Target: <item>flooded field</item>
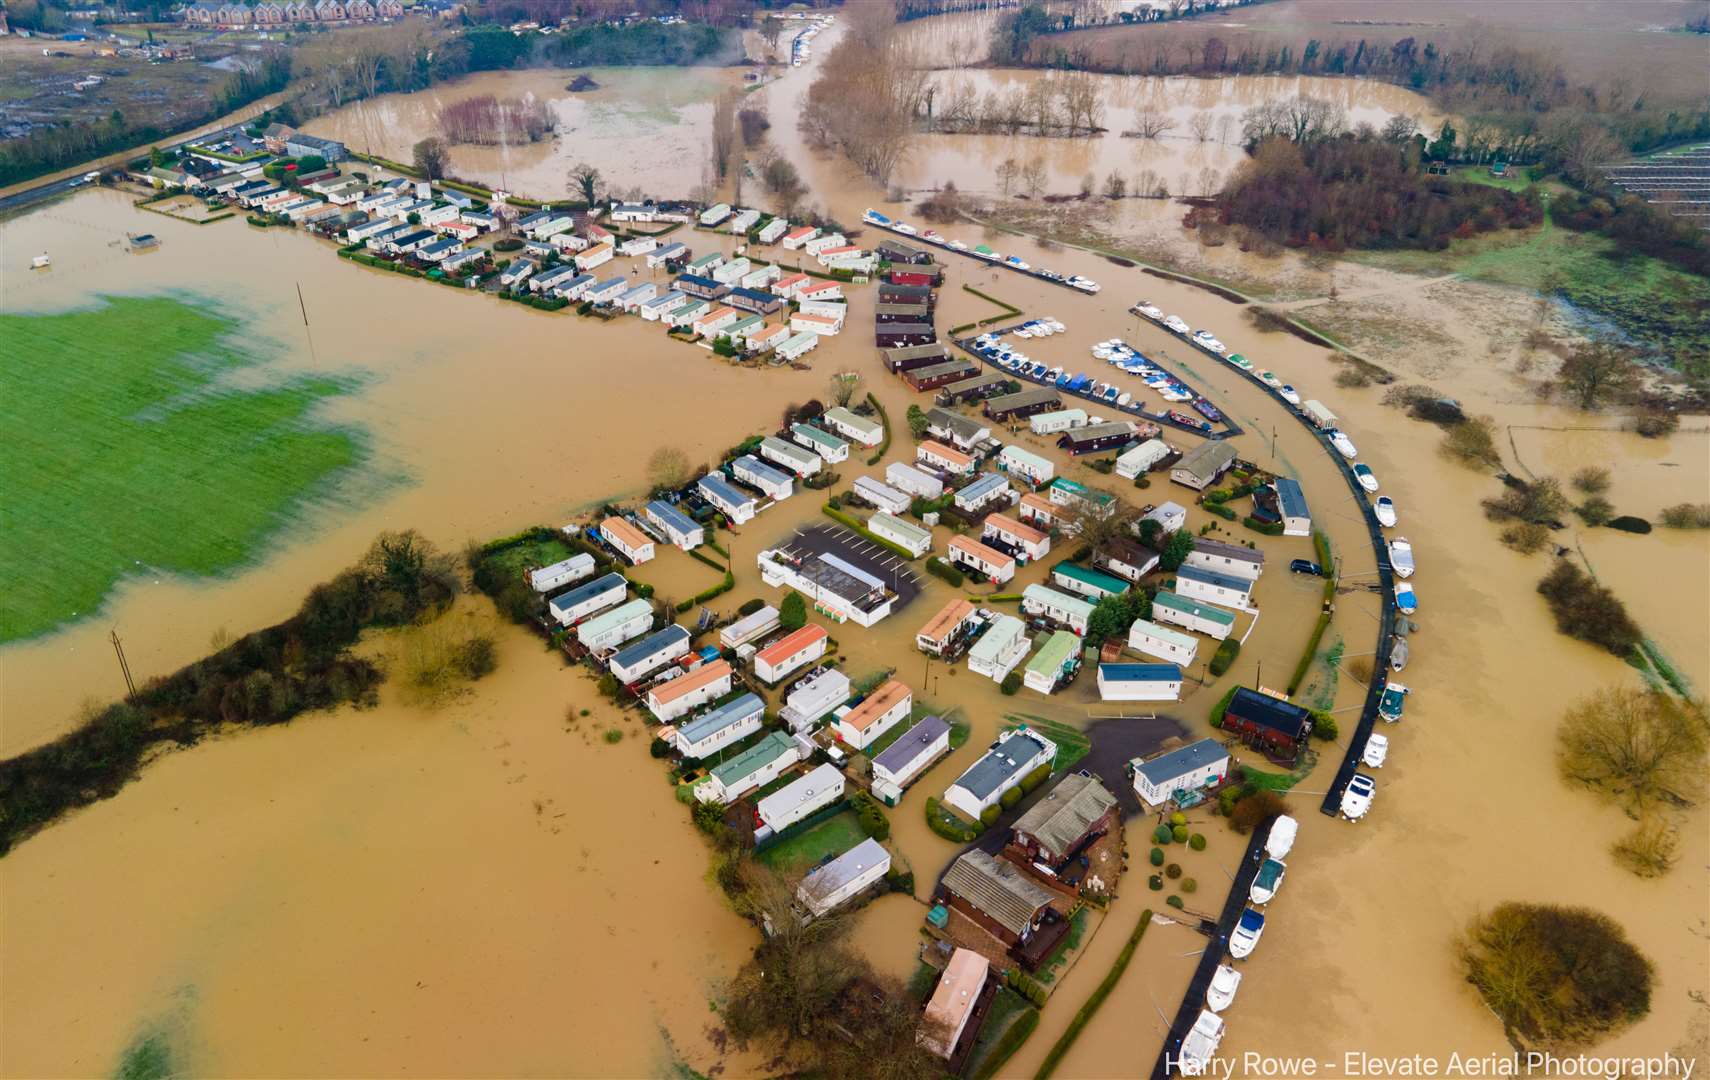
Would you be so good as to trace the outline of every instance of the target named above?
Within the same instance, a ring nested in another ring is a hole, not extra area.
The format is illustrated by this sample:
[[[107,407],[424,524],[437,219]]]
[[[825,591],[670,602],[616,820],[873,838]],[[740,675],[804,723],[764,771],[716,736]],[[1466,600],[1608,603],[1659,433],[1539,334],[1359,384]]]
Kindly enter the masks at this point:
[[[570,193],[569,173],[580,162],[596,164],[609,187],[640,190],[653,197],[686,197],[702,182],[702,163],[708,159],[714,99],[726,89],[740,85],[740,68],[648,68],[628,67],[478,73],[416,94],[387,94],[323,115],[305,126],[306,132],[347,142],[351,149],[409,163],[413,145],[423,138],[440,135],[438,116],[441,107],[481,96],[544,102],[556,120],[556,131],[541,142],[508,146],[453,145],[446,172],[463,179],[544,199]],[[594,79],[599,89],[573,93],[566,86],[581,74]]]
[[[636,734],[574,674],[518,632],[504,634],[500,671],[440,711],[406,707],[388,693],[377,710],[320,715],[166,756],[121,794],[31,838],[0,863],[8,976],[0,989],[1,1069],[16,1076],[104,1074],[151,1038],[194,1073],[659,1075],[675,1060],[734,1077],[762,1067],[720,1045],[710,1005],[754,941],[706,879],[707,853]],[[1355,827],[1313,812],[1343,747],[1330,744],[1291,800],[1303,826],[1286,887],[1230,1017],[1225,1052],[1308,1053],[1502,1050],[1501,1029],[1454,971],[1450,939],[1477,910],[1508,899],[1581,901],[1613,914],[1659,970],[1652,1014],[1606,1048],[1650,1053],[1703,1040],[1706,811],[1683,813],[1680,869],[1659,884],[1629,878],[1606,854],[1622,817],[1555,779],[1552,734],[1564,706],[1591,689],[1637,677],[1624,663],[1557,635],[1533,588],[1547,564],[1505,550],[1476,505],[1498,482],[1438,458],[1438,432],[1379,404],[1381,390],[1337,391],[1326,351],[1251,328],[1240,309],[1206,292],[1118,268],[1093,254],[955,227],[945,232],[1104,282],[1097,298],[957,260],[939,305],[942,328],[993,313],[964,283],[1070,329],[1028,349],[1035,358],[1108,377],[1087,347],[1118,335],[1177,370],[1245,426],[1241,455],[1298,478],[1353,587],[1376,568],[1349,490],[1318,444],[1252,386],[1124,309],[1142,295],[1329,402],[1393,498],[1420,560],[1421,629],[1405,680],[1417,691],[1393,740],[1372,817]],[[855,289],[848,331],[811,355],[812,372],[736,370],[645,325],[540,313],[342,263],[319,241],[231,221],[200,227],[137,212],[112,192],[89,192],[0,226],[6,250],[54,250],[54,273],[6,283],[5,313],[64,311],[95,295],[188,291],[239,311],[255,335],[280,345],[282,371],[360,376],[360,389],[327,405],[328,417],[367,433],[372,463],[344,504],[303,514],[254,565],[212,580],[141,575],[124,583],[94,621],[2,651],[6,754],[64,731],[82,698],[118,690],[105,628],[116,624],[144,676],[188,662],[223,628],[237,634],[280,618],[384,528],[416,526],[446,547],[568,517],[587,504],[643,489],[646,455],[665,442],[700,460],[775,424],[784,405],[824,395],[830,371],[859,370],[895,423],[919,396],[882,372],[866,335],[873,293]],[[1059,696],[1007,696],[963,668],[926,670],[911,640],[951,590],[930,578],[920,599],[872,630],[833,630],[852,675],[893,667],[924,703],[961,709],[972,735],[892,812],[893,842],[925,891],[957,849],[927,830],[920,808],[1017,716],[1081,725],[1102,714],[1087,675]],[[1620,432],[1556,432],[1585,422],[1530,395],[1467,334],[1451,338],[1435,378],[1474,412],[1496,416],[1531,470],[1563,473],[1591,457],[1614,463],[1616,505],[1639,514],[1710,492],[1710,457],[1701,431],[1650,443]],[[1695,686],[1710,686],[1710,552],[1702,534],[1634,537],[1574,529],[1572,535]],[[1061,1076],[1133,1076],[1148,1069],[1202,941],[1181,927],[1155,923],[1118,988],[1059,1068]],[[1258,538],[1270,566],[1257,591],[1262,617],[1231,672],[1164,712],[1203,732],[1206,709],[1229,684],[1286,681],[1318,607],[1318,590],[1284,572],[1306,540]],[[1135,873],[1006,1075],[1031,1075],[1153,898]],[[775,119],[774,137],[808,177],[813,198],[852,222],[867,204],[898,211],[839,161],[813,156]],[[912,970],[921,905],[890,896],[861,915],[856,940],[882,971]],[[823,516],[807,492],[765,512],[733,540],[738,585],[719,605],[761,595],[754,552]],[[1376,637],[1377,596],[1357,589],[1339,595],[1330,637],[1356,659]],[[671,550],[635,575],[677,597],[704,586],[709,569]],[[1214,911],[1237,838],[1210,821],[1199,907]],[[1347,731],[1364,687],[1321,671],[1319,685]],[[146,227],[164,242],[145,262],[108,247],[113,237]],[[765,90],[777,119],[806,86],[806,68]],[[1053,453],[1063,474],[1101,488],[1117,484]],[[1187,501],[1161,480],[1124,498]],[[970,153],[958,166],[975,186],[992,166]],[[1144,821],[1130,823],[1130,852],[1143,850]],[[844,463],[841,488],[868,468]],[[696,250],[729,241],[694,233]],[[912,456],[904,433],[889,460]]]

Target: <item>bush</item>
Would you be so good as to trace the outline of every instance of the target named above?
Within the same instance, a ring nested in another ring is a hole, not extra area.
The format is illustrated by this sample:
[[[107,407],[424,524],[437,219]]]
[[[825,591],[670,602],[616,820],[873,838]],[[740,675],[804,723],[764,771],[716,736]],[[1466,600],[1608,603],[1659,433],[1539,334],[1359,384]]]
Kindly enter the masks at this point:
[[[1547,526],[1535,523],[1517,523],[1504,528],[1499,537],[1500,542],[1512,550],[1525,555],[1535,554],[1545,549],[1551,543],[1551,533]]]
[[[1209,718],[1210,725],[1215,729],[1220,729],[1226,711],[1234,695],[1240,687],[1231,687],[1217,702],[1210,711]]]
[[[1172,880],[1180,878],[1182,874],[1182,867],[1177,863],[1169,863],[1164,870],[1166,877]]]
[[[1192,850],[1197,851],[1204,851],[1207,845],[1207,839],[1203,834],[1195,832],[1189,837],[1189,845]]]
[[[1029,793],[1038,788],[1051,775],[1052,765],[1049,761],[1035,768],[1028,776],[1024,778],[1019,786],[1024,793]]]
[[[958,568],[941,558],[933,557],[927,560],[926,567],[928,572],[954,587],[960,588],[965,582],[965,575]]]
[[[1182,893],[1187,894],[1192,894],[1197,891],[1197,881],[1193,878],[1189,877],[1183,879],[1180,883],[1179,888]]]
[[[1001,811],[999,806],[993,805],[985,808],[980,817],[981,824],[988,828],[996,822],[1000,815]]]
[[[1162,848],[1158,847],[1153,847],[1150,851],[1149,859],[1152,866],[1163,866],[1166,860],[1166,855]]]
[[[884,876],[891,891],[913,897],[915,889],[915,879],[912,870],[905,870],[894,865]]]
[[[1148,877],[1148,886],[1151,891],[1161,891],[1164,887],[1164,880],[1162,876],[1157,874],[1153,874]]]
[[[1185,903],[1180,895],[1170,895],[1165,900],[1166,904],[1175,908],[1180,909],[1185,908]]]
[[[1016,671],[1011,671],[1004,678],[1000,684],[1000,692],[1007,696],[1012,696],[1019,691],[1023,684],[1023,677],[1021,673]]]
[[[1169,818],[1169,823],[1172,827],[1186,825],[1187,819],[1184,813],[1178,811],[1171,814]]]
[[[1710,503],[1680,503],[1661,510],[1661,523],[1667,527],[1680,529],[1693,528],[1710,528]]]
[[[695,824],[701,831],[710,835],[715,835],[724,828],[725,807],[715,802],[701,802],[697,800],[692,810],[692,817]]]
[[[1574,510],[1588,527],[1597,527],[1605,524],[1615,516],[1613,504],[1601,496],[1591,496]]]
[[[936,797],[928,797],[924,804],[925,815],[929,829],[941,837],[955,843],[966,843],[979,836],[979,828],[969,824],[942,804]]]
[[[1234,521],[1237,517],[1236,511],[1226,505],[1211,503],[1207,503],[1202,506],[1207,512],[1225,520]]]
[[[493,246],[494,250],[500,252],[512,252],[520,250],[524,247],[524,240],[514,237],[505,237],[495,242]]]
[[[1573,486],[1584,494],[1591,495],[1604,494],[1609,488],[1611,480],[1611,473],[1607,468],[1596,466],[1587,466],[1576,471],[1570,479]]]
[[[1484,415],[1465,419],[1449,427],[1441,444],[1443,455],[1470,467],[1497,467],[1502,461],[1495,439],[1496,429],[1493,419]]]
[[[855,810],[861,829],[868,837],[880,841],[886,840],[890,834],[890,828],[887,816],[876,800],[865,791],[856,793],[851,801]]]
[[[1173,840],[1173,831],[1169,826],[1161,824],[1153,831],[1153,842],[1160,845],[1169,845]]]
[[[1045,985],[1035,978],[1024,973],[1018,968],[1012,967],[1007,970],[1005,979],[1010,987],[1037,1007],[1043,1007],[1048,999],[1049,994]]]
[[[608,728],[603,734],[603,738],[606,743],[615,745],[623,740],[624,734],[619,728]]]
[[[1220,643],[1209,665],[1209,671],[1212,676],[1220,676],[1225,673],[1234,662],[1240,651],[1240,642],[1231,636]]]
[[[1023,793],[1019,787],[1014,787],[1005,791],[1000,797],[1000,805],[1003,810],[1013,809],[1021,800]]]
[[[738,616],[745,616],[750,615],[758,611],[765,606],[764,600],[760,598],[754,598],[744,602],[738,608]]]
[[[1189,833],[1185,825],[1181,826],[1174,826],[1171,831],[1173,841],[1178,844],[1185,844],[1189,838]]]
[[[806,607],[804,598],[798,593],[791,591],[784,598],[779,606],[779,620],[781,629],[787,632],[801,628],[806,623]]]
[[[1321,710],[1315,710],[1311,712],[1312,726],[1312,736],[1321,740],[1329,741],[1337,739],[1339,732],[1338,725],[1334,717],[1328,712]]]
[[[662,759],[668,756],[671,751],[671,745],[664,740],[659,738],[655,738],[650,741],[649,750],[650,756],[655,759]]]
[[[1546,598],[1559,631],[1570,636],[1602,647],[1617,656],[1626,656],[1638,645],[1642,635],[1618,598],[1606,587],[1598,583],[1572,562],[1561,560],[1538,585],[1538,592]]]
[[[491,637],[484,634],[476,634],[459,645],[455,662],[457,668],[467,679],[478,679],[495,670],[497,665],[497,658],[495,642]]]
[[[1285,528],[1281,522],[1273,522],[1263,521],[1251,516],[1242,519],[1243,526],[1251,530],[1267,536],[1282,536]]]
[[[1230,817],[1231,826],[1237,833],[1246,834],[1259,825],[1288,812],[1288,805],[1280,795],[1267,789],[1261,789],[1238,799],[1234,804]]]
[[[1607,916],[1589,909],[1548,904],[1510,902],[1501,904],[1469,925],[1458,946],[1464,974],[1508,1029],[1532,1044],[1556,1047],[1586,1045],[1627,1026],[1649,1013],[1654,975],[1652,963],[1629,942],[1620,926]]]

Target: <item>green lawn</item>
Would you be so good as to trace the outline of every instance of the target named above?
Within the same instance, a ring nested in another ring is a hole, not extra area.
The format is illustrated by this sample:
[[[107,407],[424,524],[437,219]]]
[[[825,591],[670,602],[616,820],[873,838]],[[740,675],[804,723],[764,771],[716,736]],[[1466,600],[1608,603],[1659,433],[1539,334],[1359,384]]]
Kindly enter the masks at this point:
[[[578,550],[573,548],[561,538],[555,537],[523,541],[490,557],[490,561],[503,570],[505,577],[519,577],[528,567],[545,567],[567,559],[576,554]]]
[[[7,391],[0,398],[0,441],[6,448],[0,516],[0,574],[9,584],[0,597],[0,642],[30,637],[94,612],[117,582],[127,574],[219,575],[248,563],[314,497],[328,493],[330,479],[366,456],[359,433],[315,420],[317,405],[354,389],[353,379],[277,375],[268,370],[262,350],[237,339],[238,320],[178,297],[112,298],[90,308],[48,315],[0,315],[0,362],[6,371]]]
[[[965,1077],[992,1077],[1026,1040],[1038,1022],[1039,1012],[1015,991],[1006,987],[996,994],[986,1019],[975,1040],[964,1071]]]
[[[861,842],[865,836],[853,811],[846,811],[798,834],[758,852],[755,857],[758,861],[776,870],[800,872],[807,870],[821,861],[825,856],[840,854]]]

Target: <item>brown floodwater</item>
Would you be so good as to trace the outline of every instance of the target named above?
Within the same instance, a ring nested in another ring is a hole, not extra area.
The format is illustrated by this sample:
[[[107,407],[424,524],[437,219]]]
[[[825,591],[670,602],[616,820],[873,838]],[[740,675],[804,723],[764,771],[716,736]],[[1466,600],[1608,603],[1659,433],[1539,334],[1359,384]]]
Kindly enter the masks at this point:
[[[193,1072],[656,1075],[673,1053],[697,1068],[751,1074],[757,1062],[720,1053],[708,1004],[754,943],[705,878],[706,854],[637,737],[607,746],[592,730],[610,722],[587,682],[516,633],[505,634],[501,670],[449,707],[343,711],[165,756],[124,792],[30,839],[0,865],[7,978],[0,992],[6,1074],[70,1076],[109,1071],[136,1037],[160,1030]],[[1421,627],[1405,680],[1417,691],[1393,741],[1372,817],[1355,827],[1313,812],[1342,747],[1328,747],[1294,799],[1303,828],[1287,884],[1232,1012],[1226,1049],[1332,1056],[1345,1050],[1500,1049],[1501,1030],[1453,970],[1449,939],[1477,910],[1504,899],[1569,899],[1614,913],[1658,965],[1653,1013],[1610,1045],[1658,1052],[1683,1040],[1705,987],[1705,812],[1683,815],[1681,869],[1660,883],[1631,879],[1606,854],[1624,820],[1555,779],[1550,742],[1561,709],[1589,689],[1637,677],[1624,663],[1557,635],[1532,587],[1546,564],[1502,549],[1476,505],[1497,483],[1438,458],[1436,430],[1378,405],[1379,390],[1337,391],[1328,354],[1291,337],[1254,331],[1233,304],[1081,253],[1004,236],[998,249],[1105,283],[1093,298],[957,259],[941,305],[944,327],[992,313],[963,283],[1068,325],[1069,333],[1026,345],[1034,358],[1110,378],[1087,346],[1118,335],[1179,370],[1246,426],[1242,455],[1298,476],[1352,586],[1375,571],[1352,495],[1317,443],[1246,382],[1124,310],[1143,295],[1331,404],[1393,498],[1420,560]],[[609,325],[531,311],[351,266],[305,236],[227,222],[200,227],[134,211],[114,192],[88,192],[0,226],[7,250],[52,250],[55,272],[6,282],[7,310],[52,310],[107,292],[188,290],[234,306],[289,370],[356,371],[367,381],[331,413],[370,432],[373,459],[346,494],[293,523],[253,566],[214,581],[134,580],[93,621],[2,652],[6,753],[63,732],[83,696],[115,693],[105,628],[117,624],[144,676],[194,659],[217,629],[240,633],[287,615],[309,585],[351,561],[379,528],[417,526],[445,546],[566,518],[591,502],[640,490],[650,448],[671,442],[698,460],[775,423],[784,404],[822,395],[831,370],[859,370],[896,422],[919,397],[883,373],[864,335],[872,293],[856,292],[848,332],[810,355],[813,371],[738,371],[633,319]],[[894,845],[926,890],[956,850],[927,830],[919,811],[1014,713],[1080,724],[1101,713],[1086,679],[1051,699],[934,665],[928,685],[911,635],[951,591],[930,578],[919,601],[873,630],[834,629],[851,673],[894,667],[924,701],[962,709],[974,733],[892,813]],[[1618,432],[1536,432],[1585,422],[1522,393],[1466,343],[1439,385],[1514,430],[1519,455],[1535,471],[1565,472],[1590,459],[1614,464],[1616,505],[1641,514],[1710,490],[1710,461],[1701,432],[1650,443]],[[1598,531],[1575,536],[1683,673],[1703,687],[1710,566],[1703,534],[1625,537]],[[1180,925],[1156,924],[1116,991],[1061,1065],[1063,1076],[1132,1076],[1148,1068],[1203,941]],[[1197,727],[1215,696],[1234,681],[1285,684],[1318,606],[1317,590],[1283,572],[1308,541],[1267,537],[1260,619],[1232,672],[1166,711]],[[1151,896],[1136,873],[1007,1073],[1028,1076],[1100,979]],[[823,203],[852,221],[867,204],[898,210],[838,160],[809,154],[776,119],[812,75],[800,68],[769,88],[777,138]],[[919,903],[890,896],[861,915],[855,939],[881,970],[907,974],[918,946]],[[722,602],[775,596],[751,571],[754,551],[821,516],[807,494],[770,509],[733,539],[739,587]],[[1340,596],[1331,634],[1356,658],[1376,637],[1377,597],[1356,590]],[[1216,911],[1238,839],[1208,822],[1198,907]],[[710,579],[711,570],[671,550],[636,575],[678,596]],[[128,228],[161,234],[161,251],[140,263],[107,246]],[[1363,689],[1347,676],[1318,688],[1349,728]],[[1067,475],[1102,487],[1109,481],[1051,451]],[[294,303],[300,281],[311,318],[312,347]],[[1127,498],[1185,500],[1161,483]],[[969,227],[943,230],[970,243],[991,239]],[[594,712],[566,732],[566,710]]]

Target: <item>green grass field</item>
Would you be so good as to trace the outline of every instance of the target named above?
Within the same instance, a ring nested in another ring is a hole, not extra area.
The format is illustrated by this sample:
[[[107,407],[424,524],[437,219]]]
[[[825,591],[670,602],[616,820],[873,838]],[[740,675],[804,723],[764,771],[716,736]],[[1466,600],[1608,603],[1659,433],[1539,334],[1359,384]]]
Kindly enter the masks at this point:
[[[236,320],[183,298],[114,298],[93,307],[51,315],[0,315],[0,355],[9,387],[0,402],[0,442],[5,448],[0,528],[0,574],[9,584],[0,600],[0,642],[30,637],[92,613],[126,574],[163,572],[211,576],[243,566],[338,472],[354,466],[365,454],[357,433],[313,420],[317,403],[353,390],[351,379],[271,376],[261,353],[235,338]]]
[[[828,855],[840,854],[859,844],[865,838],[854,811],[848,811],[836,815],[803,832],[782,841],[757,853],[756,860],[779,871],[799,873],[811,868]]]

